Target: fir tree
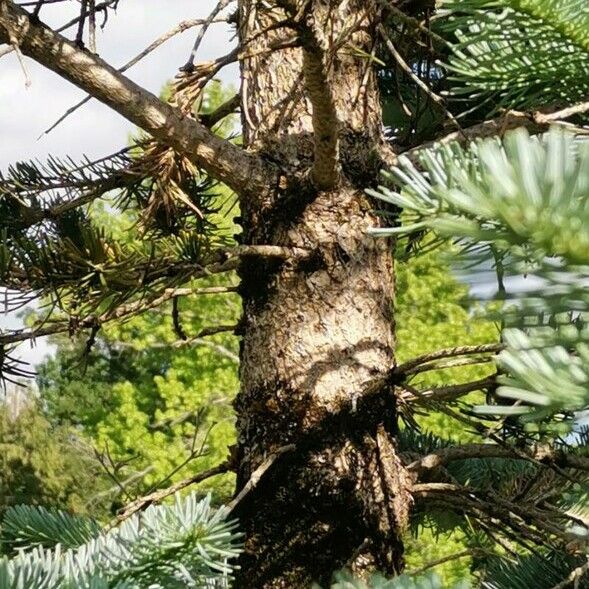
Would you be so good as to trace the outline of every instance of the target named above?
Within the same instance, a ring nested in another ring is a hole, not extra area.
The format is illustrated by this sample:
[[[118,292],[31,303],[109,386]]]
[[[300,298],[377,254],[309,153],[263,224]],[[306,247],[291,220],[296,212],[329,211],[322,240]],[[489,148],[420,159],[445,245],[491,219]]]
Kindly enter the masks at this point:
[[[578,582],[587,571],[585,502],[587,462],[584,434],[578,444],[563,436],[587,401],[586,285],[588,168],[585,129],[589,11],[579,0],[479,0],[406,3],[239,0],[230,20],[236,24],[240,47],[221,59],[201,65],[194,60],[200,36],[166,103],[138,87],[94,54],[81,49],[87,12],[91,27],[98,4],[83,2],[75,44],[39,22],[42,1],[29,13],[9,0],[0,3],[0,39],[103,101],[148,133],[135,154],[126,150],[98,162],[20,163],[2,180],[0,282],[14,293],[8,304],[14,308],[40,295],[50,301],[50,319],[26,331],[1,335],[3,372],[7,379],[22,375],[9,347],[32,336],[89,330],[89,348],[101,327],[198,291],[197,280],[237,268],[244,311],[236,331],[241,336],[240,389],[236,401],[238,444],[232,460],[223,466],[237,471],[236,495],[227,508],[231,517],[238,517],[245,537],[234,584],[239,587],[301,587],[329,583],[333,571],[344,566],[361,579],[380,568],[373,586],[430,586],[434,580],[402,578],[405,533],[425,521],[467,532],[484,586],[523,587],[541,561],[558,579],[544,573],[539,582],[555,587]],[[67,552],[36,547],[4,565],[0,577],[17,586],[38,581],[48,585],[129,586],[225,583],[230,570],[224,560],[234,554],[230,529],[206,504],[189,500],[174,507],[153,507],[139,515],[132,504],[114,528]],[[411,235],[396,246],[407,254],[453,236],[473,263],[490,259],[497,272],[501,341],[434,351],[399,363],[395,358],[391,235]],[[129,244],[96,227],[85,211],[88,203],[117,189],[119,208],[138,207],[143,240]],[[240,61],[242,85],[239,97],[212,113],[190,116],[208,81],[228,62]],[[420,387],[416,374],[497,355],[498,375],[441,387]],[[239,195],[241,233],[234,244],[216,230],[212,180],[223,183]],[[480,436],[464,445],[419,431],[419,412],[439,410]],[[509,307],[504,278],[507,272],[539,274],[547,286]],[[398,124],[384,137],[376,68],[385,58],[384,76],[395,92]],[[220,138],[210,128],[238,105],[242,113],[243,146]],[[376,190],[381,170],[390,168],[390,185]],[[485,391],[489,403],[469,402],[468,393]],[[375,211],[364,190],[386,204],[386,211]],[[50,516],[27,515],[21,523],[52,521]],[[450,105],[437,93],[444,90],[458,101]],[[222,1],[203,29],[230,3]],[[341,575],[339,583],[363,586]]]

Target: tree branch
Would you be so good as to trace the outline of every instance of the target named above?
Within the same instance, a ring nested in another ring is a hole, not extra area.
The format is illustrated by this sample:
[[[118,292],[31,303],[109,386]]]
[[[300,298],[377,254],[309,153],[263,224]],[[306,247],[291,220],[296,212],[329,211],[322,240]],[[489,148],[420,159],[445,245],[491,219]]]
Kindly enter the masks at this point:
[[[135,65],[166,42],[173,37],[186,31],[193,27],[204,25],[205,20],[201,19],[192,19],[183,21],[159,37],[129,61],[117,70],[119,73],[123,73]],[[68,109],[49,127],[44,131],[42,135],[46,135],[56,128],[59,124],[93,98],[89,95]],[[214,22],[226,22],[225,18]]]
[[[257,157],[216,136],[203,125],[191,118],[182,116],[180,112],[122,75],[96,55],[81,50],[73,43],[45,26],[31,21],[27,12],[15,5],[12,0],[0,0],[0,42],[9,43],[15,38],[22,53],[30,57],[76,85],[113,109],[163,143],[186,155],[196,165],[237,192],[264,192],[276,179],[275,169]]]
[[[413,485],[412,492],[415,498],[445,508],[450,508],[458,512],[467,513],[478,519],[491,523],[502,531],[506,528],[511,528],[519,538],[531,541],[539,545],[545,546],[547,542],[546,534],[565,542],[570,540],[570,534],[568,524],[571,520],[569,515],[561,511],[545,511],[532,504],[523,505],[506,499],[490,491],[448,483],[425,483]]]
[[[225,250],[221,250],[214,252],[207,263],[201,266],[186,263],[175,270],[186,274],[186,279],[196,279],[233,270],[237,268],[241,259],[248,258],[262,257],[280,260],[291,259],[301,261],[307,259],[310,255],[310,251],[299,248],[286,248],[278,246],[262,245],[245,245]],[[135,315],[156,307],[180,295],[199,294],[195,289],[175,289],[169,288],[157,296],[148,300],[142,299],[118,306],[98,316],[92,315],[77,320],[77,328],[93,328],[104,324],[110,321],[117,320]],[[17,330],[4,334],[0,333],[0,346],[8,345],[45,336],[71,331],[71,323],[66,319],[37,328]],[[203,330],[196,338],[228,330],[228,326],[218,326]],[[215,290],[206,289],[199,292],[201,294],[219,292]],[[225,287],[221,292],[227,292]]]
[[[399,397],[401,401],[410,402],[447,401],[454,400],[471,392],[483,390],[490,387],[495,386],[495,377],[493,376],[462,384],[443,386],[420,391],[412,387],[402,392]]]
[[[139,511],[143,511],[152,504],[161,502],[166,498],[192,485],[202,482],[207,479],[217,475],[226,473],[232,471],[232,465],[231,461],[225,461],[217,466],[178,482],[166,488],[151,493],[133,501],[124,507],[120,514],[109,523],[105,530],[108,531],[118,526],[124,521]]]
[[[408,470],[420,476],[456,460],[500,458],[527,460],[548,465],[552,464],[561,467],[589,471],[589,457],[580,456],[560,450],[541,446],[537,448],[530,454],[520,449],[512,449],[508,446],[503,446],[492,444],[465,444],[459,446],[449,447],[440,449],[412,462],[407,466]]]
[[[229,99],[212,112],[199,115],[200,120],[206,127],[211,128],[216,124],[226,117],[234,113],[239,108],[241,100],[239,94],[236,94]]]
[[[417,162],[419,153],[423,150],[444,145],[455,142],[465,145],[475,140],[498,136],[502,137],[506,132],[521,127],[526,128],[530,133],[535,134],[547,131],[551,124],[561,123],[572,116],[589,112],[589,100],[561,110],[556,104],[533,112],[525,112],[514,110],[507,111],[500,116],[466,128],[448,134],[440,138],[425,143],[392,157],[389,153],[385,154],[389,165],[395,165],[396,162],[390,163],[401,155],[406,157],[413,162]]]
[[[490,344],[485,344],[441,349],[421,355],[399,365],[393,371],[394,375],[404,376],[411,373],[413,369],[423,364],[442,359],[460,356],[484,354],[493,354],[502,350],[504,346],[499,343],[494,343]]]
[[[314,144],[314,160],[310,178],[314,186],[320,190],[330,190],[335,187],[339,179],[339,123],[335,103],[327,73],[325,53],[313,29],[312,17],[307,9],[310,5],[307,1],[300,12],[292,0],[280,0],[279,3],[293,19],[293,23],[299,34],[299,38],[303,49],[303,73],[305,86],[312,106],[312,117]]]
[[[568,575],[566,579],[554,586],[550,589],[564,589],[573,585],[576,589],[581,578],[585,576],[589,571],[589,560],[582,565],[576,568]]]

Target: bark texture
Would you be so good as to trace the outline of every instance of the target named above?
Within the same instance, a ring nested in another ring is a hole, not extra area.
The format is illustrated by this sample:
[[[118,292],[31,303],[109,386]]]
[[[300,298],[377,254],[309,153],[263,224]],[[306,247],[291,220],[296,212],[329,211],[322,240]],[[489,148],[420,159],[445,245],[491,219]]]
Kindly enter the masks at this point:
[[[244,305],[244,332],[241,362],[241,390],[237,400],[239,461],[238,490],[272,450],[291,443],[298,449],[280,458],[238,513],[246,532],[246,550],[242,559],[238,587],[308,587],[314,581],[326,584],[334,570],[347,566],[359,572],[375,567],[392,573],[401,570],[403,546],[400,537],[410,505],[409,480],[395,449],[396,418],[393,398],[382,395],[365,402],[371,383],[382,378],[393,365],[393,333],[391,321],[393,266],[387,243],[366,236],[366,230],[378,223],[361,189],[376,181],[379,165],[376,154],[382,142],[380,100],[370,61],[360,55],[373,51],[374,29],[381,15],[376,0],[323,1],[292,3],[239,0],[240,43],[249,42],[256,56],[242,61],[243,122],[246,146],[258,150],[281,170],[282,179],[272,192],[242,194],[241,205],[244,243],[304,248],[314,253],[303,262],[264,262],[256,258],[241,264]],[[333,113],[337,120],[339,152],[337,188],[318,192],[307,178],[320,159],[333,155],[333,137],[325,137],[329,148],[319,155],[321,126],[317,112]],[[284,29],[256,36],[290,14],[288,3],[301,9],[294,26],[304,48],[264,51],[284,35]],[[312,44],[304,35],[314,35]]]

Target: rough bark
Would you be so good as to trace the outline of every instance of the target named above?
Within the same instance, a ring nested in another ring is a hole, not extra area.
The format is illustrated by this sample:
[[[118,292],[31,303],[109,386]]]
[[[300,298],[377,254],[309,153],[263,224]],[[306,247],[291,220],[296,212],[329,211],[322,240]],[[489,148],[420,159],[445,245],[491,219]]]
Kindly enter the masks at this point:
[[[376,1],[354,0],[343,2],[314,1],[304,19],[322,48],[325,74],[338,121],[341,176],[336,190],[317,192],[306,179],[315,158],[318,88],[307,88],[309,64],[317,73],[318,63],[303,57],[303,49],[263,52],[282,32],[261,35],[254,43],[257,56],[242,61],[242,112],[246,146],[260,151],[282,171],[283,180],[273,193],[241,195],[244,243],[307,248],[315,254],[302,264],[249,261],[241,266],[244,315],[241,361],[241,390],[236,403],[238,418],[238,491],[270,452],[286,444],[295,444],[297,450],[282,457],[237,511],[247,537],[237,587],[308,587],[314,581],[326,584],[334,570],[347,566],[359,572],[375,567],[392,573],[401,570],[403,546],[400,536],[410,507],[409,480],[395,449],[396,417],[393,399],[382,397],[368,404],[362,401],[372,382],[383,379],[393,364],[393,333],[391,321],[393,266],[387,243],[366,237],[366,229],[378,223],[361,189],[376,181],[379,163],[375,156],[382,141],[379,95],[371,64],[357,49],[370,53],[380,12]],[[283,10],[255,0],[239,0],[239,34],[242,44],[285,15]]]

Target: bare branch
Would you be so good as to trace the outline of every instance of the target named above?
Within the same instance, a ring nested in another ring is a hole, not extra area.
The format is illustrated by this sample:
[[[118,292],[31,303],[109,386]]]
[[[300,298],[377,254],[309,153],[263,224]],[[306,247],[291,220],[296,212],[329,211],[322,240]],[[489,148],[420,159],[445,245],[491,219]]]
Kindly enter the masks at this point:
[[[580,580],[589,572],[589,560],[582,565],[574,569],[562,582],[556,585],[551,589],[565,589],[573,584],[576,589]]]
[[[232,513],[245,498],[258,486],[264,475],[276,461],[280,457],[285,454],[293,451],[297,448],[293,443],[279,448],[270,454],[264,461],[252,474],[247,482],[234,499],[227,504],[230,513]]]
[[[128,70],[173,37],[186,31],[194,27],[203,25],[204,19],[192,19],[180,22],[179,24],[162,35],[155,40],[147,47],[125,64],[118,69],[118,73],[123,73]],[[71,107],[52,124],[49,128],[44,131],[42,135],[48,134],[53,130],[68,117],[93,98],[89,95]],[[213,22],[226,22],[226,19],[217,19]]]
[[[199,267],[191,264],[178,265],[174,270],[188,279],[204,278],[213,274],[228,272],[237,268],[241,259],[250,257],[262,257],[280,260],[290,259],[300,261],[307,259],[310,255],[310,251],[299,248],[285,248],[278,246],[266,246],[245,245],[225,250],[219,250],[213,253],[207,263]],[[150,299],[142,299],[118,306],[98,316],[91,315],[78,320],[76,325],[80,328],[93,328],[114,320],[118,320],[136,315],[159,306],[177,296],[179,292],[188,294],[188,290],[184,291],[179,289],[166,289],[163,293]],[[48,324],[38,328],[17,330],[4,334],[0,332],[0,346],[71,331],[70,321],[64,320]],[[204,330],[194,338],[202,337],[235,328],[235,326],[218,326]],[[199,294],[193,289],[189,289],[191,294]],[[165,268],[166,275],[170,273],[170,268]]]
[[[583,102],[561,110],[558,106],[553,105],[534,112],[525,112],[514,110],[507,111],[500,116],[446,135],[442,137],[415,147],[400,154],[414,162],[418,161],[418,155],[421,150],[440,146],[455,142],[465,145],[475,140],[498,136],[502,137],[507,131],[522,127],[526,128],[530,133],[535,134],[547,131],[552,123],[566,125],[563,121],[575,115],[584,113],[589,111],[589,102]],[[586,131],[577,127],[572,128],[579,133]],[[387,163],[391,162],[390,154],[387,154]]]
[[[12,0],[3,0],[0,6],[0,41],[6,43],[16,38],[22,52],[76,85],[109,106],[158,140],[184,154],[195,164],[237,192],[255,192],[264,193],[276,178],[274,167],[231,143],[216,136],[203,125],[191,118],[182,116],[180,112],[122,75],[96,55],[81,50],[73,43],[48,28],[30,21],[28,13],[16,6]]]
[[[406,375],[411,373],[413,369],[420,365],[441,359],[467,355],[492,354],[499,352],[503,349],[504,345],[496,342],[491,344],[486,344],[448,348],[438,350],[421,355],[395,367],[392,374],[399,375]]]
[[[419,568],[408,571],[405,574],[412,576],[417,576],[422,574],[428,570],[435,567],[448,562],[468,557],[469,556],[474,556],[478,554],[486,554],[485,550],[474,548],[464,550],[457,553],[446,555],[430,562]]]
[[[543,510],[532,504],[526,504],[516,503],[489,491],[447,483],[425,483],[413,485],[412,494],[418,499],[439,506],[452,509],[458,512],[469,514],[478,519],[495,524],[502,531],[506,528],[511,528],[520,537],[524,540],[529,540],[544,547],[547,542],[546,534],[562,542],[571,540],[568,524],[572,519],[564,512],[556,510]]]
[[[483,378],[479,380],[461,384],[437,387],[421,391],[411,388],[402,392],[399,397],[402,401],[409,402],[422,402],[453,401],[471,392],[484,390],[487,388],[495,386],[495,376]]]
[[[589,457],[581,456],[555,449],[541,446],[530,453],[504,445],[486,444],[465,444],[458,446],[443,448],[427,455],[409,464],[406,468],[420,476],[428,472],[434,470],[453,461],[471,459],[502,458],[525,460],[548,465],[553,464],[562,468],[589,471]]]
[[[379,0],[379,3],[389,12],[405,24],[429,37],[438,44],[448,47],[452,46],[448,41],[434,32],[419,20],[408,15],[397,7],[394,3],[386,0]]]
[[[446,107],[445,100],[441,97],[433,92],[429,86],[416,74],[403,58],[401,54],[397,50],[390,36],[383,25],[379,23],[378,31],[390,53],[399,66],[412,81],[436,104],[442,109],[449,120],[458,128],[458,132],[462,134],[462,128],[455,117]]]
[[[587,113],[589,110],[589,100],[554,112],[544,113],[540,111],[534,113],[533,118],[539,123],[548,123],[565,120],[577,115]]]
[[[325,53],[313,29],[313,23],[308,21],[307,10],[298,11],[295,3],[290,0],[280,0],[279,4],[290,14],[299,33],[299,37],[303,48],[303,73],[305,85],[312,107],[312,118],[314,137],[314,161],[310,177],[317,190],[330,190],[336,185],[339,179],[339,125],[335,103],[331,90],[331,86],[328,77]]]
[[[152,504],[159,503],[168,497],[188,487],[201,482],[215,476],[232,471],[232,465],[230,461],[225,461],[217,466],[178,482],[164,489],[159,490],[137,499],[125,506],[119,515],[111,521],[105,529],[105,531],[111,530],[136,513],[144,510]]]
[[[235,0],[220,0],[211,12],[209,16],[205,19],[199,32],[196,39],[187,62],[180,70],[189,72],[193,71],[196,55],[206,32],[211,24],[213,23],[220,12]]]

